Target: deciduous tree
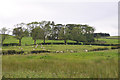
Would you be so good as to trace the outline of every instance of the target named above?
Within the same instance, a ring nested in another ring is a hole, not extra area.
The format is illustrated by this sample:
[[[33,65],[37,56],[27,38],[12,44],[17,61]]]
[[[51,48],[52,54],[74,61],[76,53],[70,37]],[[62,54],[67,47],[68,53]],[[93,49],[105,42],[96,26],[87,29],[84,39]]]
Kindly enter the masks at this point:
[[[19,46],[21,46],[21,40],[25,35],[24,31],[25,33],[25,29],[23,28],[24,24],[25,23],[22,23],[15,25],[17,27],[13,29],[13,35],[15,35],[15,38],[19,40]]]
[[[74,27],[71,31],[71,39],[77,42],[77,43],[81,42],[85,42],[86,40],[85,36],[84,35],[81,27]]]
[[[41,27],[43,31],[43,35],[44,45],[45,43],[45,38],[46,40],[47,36],[50,36],[51,29],[50,25],[50,21],[43,21],[39,22],[40,29]]]
[[[70,32],[69,28],[65,27],[65,25],[62,25],[64,26],[60,29],[59,34],[59,38],[64,40],[65,46],[67,42],[67,41],[70,37]]]
[[[36,45],[36,40],[44,38],[43,37],[43,30],[39,27],[34,27],[36,28],[32,29],[31,34],[31,36],[34,41],[34,45]]]

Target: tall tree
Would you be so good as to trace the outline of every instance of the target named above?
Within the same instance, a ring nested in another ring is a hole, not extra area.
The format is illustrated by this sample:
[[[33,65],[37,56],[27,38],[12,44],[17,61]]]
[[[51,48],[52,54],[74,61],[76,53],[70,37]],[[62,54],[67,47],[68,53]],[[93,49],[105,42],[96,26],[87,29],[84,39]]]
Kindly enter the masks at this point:
[[[66,28],[67,26],[71,31],[75,26],[76,28],[76,24],[66,24]]]
[[[59,38],[64,40],[64,44],[66,45],[67,41],[70,37],[70,32],[69,28],[65,27],[65,25],[62,25],[64,26],[60,29],[59,34]]]
[[[85,42],[86,41],[86,37],[84,35],[81,27],[74,27],[71,31],[71,39],[77,42],[77,43],[80,42]]]
[[[40,29],[41,27],[43,30],[43,35],[44,45],[45,43],[45,38],[46,40],[47,36],[50,36],[51,29],[50,25],[50,21],[43,21],[39,22]]]
[[[39,26],[39,24],[36,20],[35,22],[27,23],[27,31],[30,33],[28,34],[32,34],[31,33],[34,28]],[[32,35],[28,35],[30,36]]]
[[[98,38],[102,37],[99,35],[101,34],[97,34],[96,37],[98,43]]]
[[[88,25],[83,25],[84,30],[84,34],[86,37],[87,42],[93,42],[94,40],[94,34],[95,28],[92,27]]]
[[[28,30],[29,29],[25,29],[24,33],[26,37],[29,37],[29,33],[30,34]]]
[[[53,40],[55,39],[55,31],[54,27],[55,29],[55,24],[53,20],[50,24],[51,29],[50,32],[50,36],[49,34],[48,39]]]
[[[58,40],[59,38],[59,33],[61,29],[63,26],[62,24],[56,24],[54,28],[55,34],[54,34],[56,39]]]
[[[15,38],[19,40],[19,46],[21,46],[21,39],[26,35],[24,34],[25,30],[24,27],[23,29],[24,23],[19,23],[21,24],[14,25],[17,27],[13,29],[13,35],[15,35]]]
[[[58,34],[60,30],[63,25],[61,24],[55,24],[53,21],[51,24],[52,26],[51,31],[51,35],[52,39],[57,40],[58,40]]]
[[[32,29],[31,34],[31,36],[34,41],[34,45],[36,45],[36,40],[44,38],[43,37],[43,30],[39,27],[34,27],[36,28]]]

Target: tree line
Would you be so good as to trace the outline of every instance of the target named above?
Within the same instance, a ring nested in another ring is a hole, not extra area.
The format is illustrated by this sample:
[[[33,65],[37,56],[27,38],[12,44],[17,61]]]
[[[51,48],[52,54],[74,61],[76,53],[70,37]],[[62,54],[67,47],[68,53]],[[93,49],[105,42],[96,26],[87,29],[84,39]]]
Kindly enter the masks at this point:
[[[78,42],[76,43],[83,42],[94,42],[94,34],[95,28],[91,27],[93,26],[78,24],[55,24],[55,22],[53,21],[42,21],[40,22],[31,22],[26,24],[24,23],[16,24],[14,29],[13,29],[12,33],[15,38],[19,40],[19,44],[21,47],[21,42],[22,38],[26,36],[28,37],[32,37],[33,41],[34,39],[34,44],[36,44],[36,40],[41,39],[43,39],[44,40],[44,44],[46,39],[53,40],[64,40],[64,44],[68,43],[67,42],[67,40],[72,40]],[[8,28],[7,30],[4,26],[1,30],[2,38],[2,42],[1,42],[3,45],[3,42],[7,36],[6,31],[8,31]]]

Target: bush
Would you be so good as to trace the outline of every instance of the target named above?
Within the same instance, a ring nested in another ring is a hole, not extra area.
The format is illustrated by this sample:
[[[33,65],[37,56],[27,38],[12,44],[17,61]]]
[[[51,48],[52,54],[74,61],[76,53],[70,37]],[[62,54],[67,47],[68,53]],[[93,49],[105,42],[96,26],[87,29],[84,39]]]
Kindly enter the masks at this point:
[[[119,49],[120,47],[120,46],[113,46],[115,47],[111,47],[111,49]]]
[[[99,48],[91,50],[89,51],[98,51],[105,50],[109,50],[109,48],[105,48],[107,47],[103,48]]]
[[[3,46],[18,46],[18,43],[10,43],[8,44],[3,44]]]
[[[4,50],[6,51],[2,51],[3,56],[4,55],[5,55],[9,54],[7,55],[12,54],[10,55],[17,54],[23,54],[24,52],[25,51],[21,51],[9,50]]]

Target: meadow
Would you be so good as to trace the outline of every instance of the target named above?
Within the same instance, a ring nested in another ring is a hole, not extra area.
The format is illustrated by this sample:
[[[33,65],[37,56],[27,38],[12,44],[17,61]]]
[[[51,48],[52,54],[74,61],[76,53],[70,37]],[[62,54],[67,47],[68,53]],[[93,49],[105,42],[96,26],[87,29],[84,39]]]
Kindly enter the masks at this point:
[[[119,39],[118,38],[120,37],[116,36],[112,36],[110,37],[106,37],[100,38],[98,39],[101,43],[103,40],[104,44],[118,44],[119,43]],[[97,39],[96,38],[96,40],[97,40]]]
[[[36,45],[32,45],[33,43],[33,41],[31,37],[24,37],[22,40],[22,46],[4,46],[2,47],[2,51],[12,50],[19,51],[24,51],[24,54],[5,55],[2,56],[2,76],[6,78],[117,78],[118,76],[118,49],[111,49],[112,46],[104,46],[86,45],[38,45],[36,48]],[[99,41],[103,41],[107,42],[104,44],[118,44],[118,39],[113,39],[99,38]],[[12,36],[10,36],[3,42],[6,43],[18,43],[18,40],[16,39]],[[51,52],[49,53],[40,53],[36,54],[34,53],[30,53],[31,51],[35,51],[37,50],[46,50]],[[62,40],[46,40],[46,42],[59,43],[64,43],[64,41]],[[97,48],[107,48],[107,50],[97,51],[90,51],[94,49],[99,49]],[[37,40],[37,43],[41,43],[44,41],[42,40]],[[68,42],[72,42],[75,43],[75,41],[68,40]],[[24,46],[27,44],[29,46]]]
[[[33,37],[23,37],[22,40],[22,45],[26,45],[24,44],[29,45],[35,44],[34,43],[34,42],[32,38]],[[13,37],[15,36],[9,36],[4,42],[4,44],[13,43],[18,43],[19,41],[15,38]],[[54,43],[54,42],[57,43],[64,43],[64,40],[47,40],[44,42],[49,43],[49,42]],[[38,44],[39,43],[43,43],[43,40],[37,40],[36,43]],[[77,43],[75,41],[69,40],[66,42],[70,42]]]
[[[104,44],[118,44],[119,39],[118,41],[117,37],[118,38],[117,36],[112,36],[110,37],[98,38],[98,40],[99,42],[96,41],[97,39],[94,40],[98,43],[101,43],[103,40]],[[32,37],[23,37],[22,40],[22,45],[26,45],[24,44],[29,45],[34,44],[34,40],[33,42]],[[15,36],[9,36],[9,38],[8,36],[6,40],[5,38],[4,44],[13,43],[18,43],[19,41],[15,38],[13,37]],[[64,40],[47,40],[44,42],[49,43],[64,43]],[[43,40],[37,40],[36,43],[38,44],[39,43],[43,43]],[[76,41],[68,40],[66,41],[70,43],[71,42],[72,43],[76,43]],[[111,39],[111,38],[115,38],[116,39]],[[106,39],[107,38],[109,39]]]
[[[2,68],[3,72],[2,73],[4,77],[11,78],[117,78],[118,76],[118,50],[107,50],[105,51],[90,52],[76,53],[44,53],[38,54],[20,55],[5,55],[1,58],[3,58],[2,62],[3,60]]]
[[[60,53],[58,52],[65,53],[69,53],[72,52],[70,53],[77,52],[81,52],[79,53],[84,52],[86,52],[86,50],[89,51],[95,49],[102,48],[106,48],[111,49],[111,46],[101,46],[87,45],[38,45],[36,48],[36,45],[32,45],[34,46],[6,46],[2,48],[3,51],[12,50],[19,51],[23,51],[28,54],[32,51],[38,51],[42,50],[49,51],[53,53],[58,53],[56,52]]]

